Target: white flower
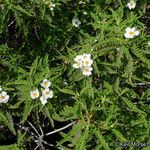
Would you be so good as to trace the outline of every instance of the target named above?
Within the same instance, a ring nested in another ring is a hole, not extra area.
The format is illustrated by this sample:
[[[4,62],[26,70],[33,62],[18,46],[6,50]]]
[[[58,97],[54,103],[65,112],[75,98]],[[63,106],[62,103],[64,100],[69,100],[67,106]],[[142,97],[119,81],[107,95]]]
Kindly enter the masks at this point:
[[[45,98],[43,97],[45,96],[41,96],[40,99],[41,102],[44,106],[47,102],[47,99]]]
[[[30,91],[30,95],[32,99],[35,99],[39,97],[39,91],[40,90],[36,89],[32,91]]]
[[[0,93],[2,90],[2,88],[0,84]]]
[[[95,50],[93,49],[95,48],[91,48],[91,51]]]
[[[83,53],[83,58],[86,59],[86,58],[90,59],[91,58],[91,54],[89,54]]]
[[[7,93],[4,91],[2,91],[0,95],[0,103],[4,103],[8,102],[9,98],[9,94],[8,96]]]
[[[72,24],[76,27],[79,27],[81,23],[77,18],[73,18],[72,20]]]
[[[89,76],[93,73],[91,71],[93,70],[92,67],[84,67],[82,70],[82,74],[86,76]]]
[[[46,99],[54,97],[53,96],[53,91],[48,88],[47,88],[43,90],[42,91],[43,97]]]
[[[74,59],[75,62],[78,62],[83,60],[83,55],[77,55]]]
[[[50,3],[49,6],[50,10],[53,10],[56,5],[52,3]]]
[[[51,86],[51,82],[47,79],[44,79],[42,83],[41,84],[42,87],[47,88]]]
[[[129,9],[134,9],[136,5],[135,1],[134,0],[130,0],[129,4],[128,2],[127,5]]]
[[[79,1],[79,4],[83,4],[84,2],[83,1]]]
[[[68,85],[68,83],[64,81],[63,84],[64,85]]]
[[[87,15],[87,12],[84,11],[83,14],[86,15]]]
[[[48,1],[45,1],[46,6],[48,3]]]
[[[53,4],[50,4],[51,7],[55,7],[57,5]]]
[[[73,67],[76,68],[82,68],[83,56],[81,55],[77,55],[74,59],[75,62],[77,62],[73,64]]]
[[[121,50],[119,49],[121,48],[116,48],[117,51]]]
[[[78,61],[78,62],[73,64],[73,67],[76,68],[82,68],[82,61]]]
[[[134,37],[139,35],[139,31],[136,31],[134,26],[133,28],[128,27],[127,29],[126,27],[126,33],[123,35],[127,38],[134,38]]]
[[[92,74],[92,72],[90,72],[94,69],[90,66],[93,64],[93,60],[91,58],[91,54],[82,53],[84,54],[80,55],[79,55],[74,58],[75,63],[73,65],[74,68],[81,68],[82,72],[83,75],[88,76]]]
[[[89,67],[93,64],[93,60],[89,58],[85,58],[83,61],[83,66],[85,67]]]

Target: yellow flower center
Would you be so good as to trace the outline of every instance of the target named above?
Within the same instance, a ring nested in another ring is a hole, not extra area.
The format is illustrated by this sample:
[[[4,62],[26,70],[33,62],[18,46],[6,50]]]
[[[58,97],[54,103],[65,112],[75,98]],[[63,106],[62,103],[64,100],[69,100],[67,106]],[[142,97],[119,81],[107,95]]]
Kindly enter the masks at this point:
[[[89,62],[90,61],[85,61],[85,65],[86,63],[88,66]]]
[[[132,31],[129,32],[130,35],[134,35],[134,32]]]
[[[78,62],[77,64],[78,68],[81,64],[81,62]]]
[[[5,96],[1,96],[0,99],[5,99]]]
[[[134,2],[130,2],[130,5],[133,6],[134,6]]]
[[[48,81],[44,82],[44,86],[48,86],[48,82],[46,82]]]
[[[89,72],[89,68],[87,68],[86,67],[85,72]]]
[[[36,97],[39,95],[37,93],[33,93],[33,96]]]
[[[46,95],[49,95],[50,92],[48,91],[46,91]]]

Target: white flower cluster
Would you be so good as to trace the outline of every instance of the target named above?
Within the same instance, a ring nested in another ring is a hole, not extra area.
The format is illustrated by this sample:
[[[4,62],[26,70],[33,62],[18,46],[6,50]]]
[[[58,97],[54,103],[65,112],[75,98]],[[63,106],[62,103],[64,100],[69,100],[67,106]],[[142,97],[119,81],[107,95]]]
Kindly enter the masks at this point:
[[[54,9],[56,5],[53,3],[47,0],[43,0],[43,2],[47,5],[49,5],[47,6],[51,9],[49,10],[53,10]]]
[[[136,6],[136,4],[134,0],[130,0],[129,4],[128,2],[127,5],[130,10],[135,8]]]
[[[42,96],[40,98],[41,103],[44,105],[46,104],[48,99],[53,97],[53,91],[48,88],[51,86],[51,81],[47,79],[44,79],[42,83],[39,84],[44,88],[42,91]],[[37,88],[32,91],[30,91],[30,95],[32,99],[36,99],[39,98],[40,94],[39,90]]]
[[[0,103],[4,103],[8,102],[9,98],[9,95],[4,91],[2,91],[2,87],[0,85]]]
[[[135,27],[130,28],[129,26],[127,29],[126,27],[126,33],[123,35],[127,38],[134,38],[134,37],[139,35],[139,31],[135,30]]]
[[[82,72],[82,74],[86,76],[90,76],[92,73],[93,68],[91,67],[93,63],[93,60],[91,58],[91,54],[88,54],[84,53],[81,55],[77,55],[74,59],[75,63],[73,65],[74,68],[80,68]]]

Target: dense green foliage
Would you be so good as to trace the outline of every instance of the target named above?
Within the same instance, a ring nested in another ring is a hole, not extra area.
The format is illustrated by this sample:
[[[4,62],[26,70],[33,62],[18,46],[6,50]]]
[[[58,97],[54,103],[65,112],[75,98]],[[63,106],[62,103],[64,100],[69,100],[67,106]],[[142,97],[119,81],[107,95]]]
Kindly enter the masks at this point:
[[[115,143],[122,142],[128,143],[132,142],[139,143],[150,143],[150,85],[150,45],[148,39],[150,38],[148,24],[149,20],[148,7],[148,0],[136,0],[136,7],[131,11],[127,6],[128,0],[87,0],[83,1],[63,0],[56,0],[52,1],[48,0],[0,0],[0,84],[10,97],[7,103],[0,103],[0,150],[18,149],[22,150],[27,149],[33,149],[37,146],[31,132],[35,132],[32,125],[41,133],[41,127],[44,132],[45,137],[54,136],[45,134],[58,128],[57,124],[62,127],[73,122],[70,127],[57,133],[59,138],[53,143],[47,138],[44,140],[50,144],[47,149],[62,149],[67,150],[71,149],[80,150],[123,149],[119,146],[115,147]],[[54,94],[53,98],[48,100],[48,104],[42,105],[39,99],[31,99],[30,92],[36,88],[40,89],[40,83],[45,79],[49,79],[52,83],[51,89],[53,90]],[[84,53],[90,54],[93,61],[93,70],[91,76],[84,76],[79,69],[75,69],[73,65],[75,57]],[[141,33],[133,39],[127,39],[124,35],[127,27],[134,27]],[[17,140],[6,147],[2,141],[7,141],[10,137],[6,133],[12,134]],[[72,18],[78,18],[81,23],[77,28],[72,23]],[[127,149],[135,149],[131,143]],[[150,146],[143,146],[143,150],[148,150]],[[47,144],[42,144],[38,146],[42,149]],[[55,6],[49,6],[53,3]]]

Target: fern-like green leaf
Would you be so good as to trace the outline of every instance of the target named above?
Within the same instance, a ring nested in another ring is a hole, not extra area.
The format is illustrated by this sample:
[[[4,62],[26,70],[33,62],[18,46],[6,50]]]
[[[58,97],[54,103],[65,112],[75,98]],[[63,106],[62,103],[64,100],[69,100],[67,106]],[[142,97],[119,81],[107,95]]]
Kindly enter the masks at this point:
[[[4,145],[0,146],[0,150],[20,150],[17,145],[18,144],[13,144],[11,145]]]
[[[105,139],[101,134],[99,131],[100,130],[95,130],[95,132],[94,133],[97,138],[100,145],[106,150],[110,150],[109,146]]]
[[[62,89],[58,87],[56,87],[59,91],[63,93],[72,95],[76,95],[76,94],[73,90],[67,89],[63,88],[65,89]]]
[[[143,54],[142,50],[141,52],[138,48],[133,48],[132,51],[136,57],[137,57],[143,62],[147,64],[150,64],[150,59],[146,58],[147,57]]]
[[[13,121],[11,116],[8,112],[7,115],[8,116],[4,116],[1,112],[0,115],[0,122],[4,123],[10,130],[15,136],[16,134],[16,132],[13,126]]]
[[[32,64],[30,68],[30,76],[34,75],[36,71],[38,64],[38,57],[37,57]]]
[[[123,100],[125,103],[130,109],[132,111],[136,112],[140,114],[146,115],[147,114],[138,108],[137,107],[137,106],[127,99],[125,98],[123,98]]]
[[[118,140],[123,142],[127,142],[127,140],[122,134],[119,130],[113,129],[112,130],[113,132],[118,139]]]

